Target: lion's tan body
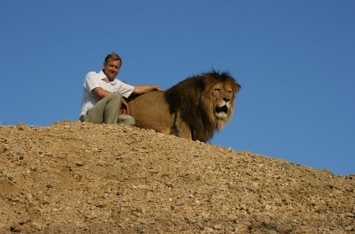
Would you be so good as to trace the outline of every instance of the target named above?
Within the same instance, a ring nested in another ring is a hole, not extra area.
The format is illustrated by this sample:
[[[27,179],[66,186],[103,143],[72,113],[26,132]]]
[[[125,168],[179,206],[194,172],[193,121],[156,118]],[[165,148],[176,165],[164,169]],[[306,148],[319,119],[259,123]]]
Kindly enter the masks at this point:
[[[128,101],[131,114],[135,119],[137,127],[152,129],[165,134],[169,134],[193,140],[197,140],[205,142],[213,136],[214,132],[222,129],[232,116],[234,108],[234,102],[236,94],[239,90],[240,86],[228,73],[220,73],[213,71],[198,76],[194,76],[180,82],[169,89],[165,92],[159,91],[155,91],[144,94]]]
[[[129,102],[130,114],[135,118],[136,122],[136,126],[144,128],[153,129],[161,133],[170,134],[170,129],[174,124],[174,115],[170,114],[169,107],[166,101],[164,96],[164,92],[160,91],[153,91],[140,96]]]

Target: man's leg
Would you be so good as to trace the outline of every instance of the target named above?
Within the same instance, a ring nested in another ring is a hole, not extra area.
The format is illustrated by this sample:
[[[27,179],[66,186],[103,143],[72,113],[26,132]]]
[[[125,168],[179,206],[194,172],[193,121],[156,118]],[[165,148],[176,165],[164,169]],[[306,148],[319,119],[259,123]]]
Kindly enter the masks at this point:
[[[119,115],[117,121],[118,124],[122,124],[134,126],[135,124],[135,120],[132,116],[128,115]]]
[[[113,92],[102,99],[91,109],[90,109],[84,117],[84,122],[89,122],[97,124],[103,123],[108,124],[116,124],[118,120],[117,119],[119,111],[120,111],[121,101],[122,95],[117,92]]]

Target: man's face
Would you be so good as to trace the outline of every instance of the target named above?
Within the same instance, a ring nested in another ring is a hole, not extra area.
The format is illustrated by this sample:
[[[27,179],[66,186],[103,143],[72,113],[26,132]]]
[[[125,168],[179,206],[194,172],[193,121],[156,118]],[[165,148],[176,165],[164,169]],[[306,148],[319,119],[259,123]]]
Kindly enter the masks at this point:
[[[109,59],[108,62],[103,64],[103,70],[107,78],[111,81],[113,81],[119,72],[121,65],[121,61],[119,60],[115,60]]]

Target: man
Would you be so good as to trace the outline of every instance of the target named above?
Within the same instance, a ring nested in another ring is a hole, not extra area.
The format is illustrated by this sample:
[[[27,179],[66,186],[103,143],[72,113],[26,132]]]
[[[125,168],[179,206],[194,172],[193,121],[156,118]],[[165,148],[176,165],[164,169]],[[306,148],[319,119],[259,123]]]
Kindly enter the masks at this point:
[[[122,97],[126,98],[133,94],[142,94],[150,91],[157,90],[163,91],[159,86],[147,85],[133,86],[125,83],[117,79],[116,78],[120,70],[122,64],[122,60],[116,53],[112,52],[111,54],[107,55],[103,64],[103,69],[98,73],[94,72],[90,72],[86,75],[84,83],[84,88],[80,118],[82,122],[113,124],[122,124],[135,125],[135,121],[132,116],[121,114],[121,105],[128,109],[128,105]]]

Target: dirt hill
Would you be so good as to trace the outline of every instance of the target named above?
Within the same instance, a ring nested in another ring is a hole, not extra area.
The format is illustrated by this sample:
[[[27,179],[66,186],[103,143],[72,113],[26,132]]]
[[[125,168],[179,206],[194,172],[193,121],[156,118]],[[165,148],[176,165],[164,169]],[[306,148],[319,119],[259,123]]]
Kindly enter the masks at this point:
[[[210,144],[190,141],[183,139],[133,127],[114,125],[95,125],[86,123],[63,121],[48,127],[32,127],[22,124],[15,126],[0,126],[0,233],[18,232],[23,233],[355,233],[355,175],[343,176],[337,175],[325,170],[317,170],[285,161],[247,152],[240,152]]]

